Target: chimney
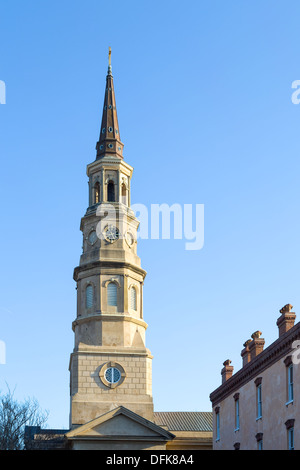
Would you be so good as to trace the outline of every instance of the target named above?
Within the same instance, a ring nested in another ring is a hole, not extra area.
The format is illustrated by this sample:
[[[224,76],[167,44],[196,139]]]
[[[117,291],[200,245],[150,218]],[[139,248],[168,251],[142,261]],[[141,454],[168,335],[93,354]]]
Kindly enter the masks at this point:
[[[232,377],[234,367],[229,365],[231,364],[231,362],[230,360],[227,360],[223,363],[224,367],[221,372],[222,380],[222,384],[226,382],[228,379]]]
[[[241,352],[243,367],[248,363],[249,363],[251,359],[250,354],[249,347],[249,343],[251,343],[251,340],[249,339],[243,344],[244,348]]]
[[[251,335],[252,341],[248,344],[250,355],[250,360],[252,360],[259,354],[263,351],[265,340],[261,338],[260,337],[262,333],[260,331],[256,331]]]
[[[280,310],[281,316],[279,317],[277,321],[277,325],[279,329],[279,337],[285,333],[294,326],[295,321],[296,317],[295,313],[291,311],[293,307],[292,305],[288,304],[287,304]]]

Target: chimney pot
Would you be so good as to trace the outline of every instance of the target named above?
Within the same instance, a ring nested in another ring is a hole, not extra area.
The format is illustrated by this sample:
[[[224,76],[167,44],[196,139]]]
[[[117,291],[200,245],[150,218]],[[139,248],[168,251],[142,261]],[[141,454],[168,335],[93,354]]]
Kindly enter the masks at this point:
[[[256,356],[262,352],[264,347],[265,341],[262,337],[261,339],[260,337],[262,333],[259,331],[255,331],[251,336],[252,340],[249,344],[250,360],[254,359]]]
[[[251,359],[250,356],[249,345],[251,342],[251,340],[249,339],[243,344],[244,348],[241,352],[242,359],[243,363],[243,367],[248,363],[249,363]]]
[[[291,304],[287,304],[281,309],[280,310],[281,316],[279,317],[277,321],[277,325],[279,329],[279,337],[285,333],[294,326],[295,321],[296,317],[295,313],[291,311],[293,307]]]
[[[222,380],[222,384],[226,382],[228,379],[232,377],[234,367],[230,365],[231,363],[231,362],[228,358],[223,364],[224,367],[221,372]]]
[[[260,337],[262,333],[263,332],[257,331],[255,332],[251,335],[251,337],[253,340],[257,338],[261,338]]]

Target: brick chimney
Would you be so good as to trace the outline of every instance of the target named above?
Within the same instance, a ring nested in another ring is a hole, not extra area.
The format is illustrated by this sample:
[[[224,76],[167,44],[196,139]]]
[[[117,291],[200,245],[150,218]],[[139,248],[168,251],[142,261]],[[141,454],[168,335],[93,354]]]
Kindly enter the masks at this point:
[[[234,367],[230,365],[231,363],[231,361],[230,360],[226,360],[223,364],[224,367],[221,372],[222,380],[222,384],[226,382],[228,379],[232,377]]]
[[[261,339],[260,337],[262,333],[259,331],[255,331],[251,336],[252,340],[248,345],[249,350],[250,354],[250,360],[253,360],[256,356],[262,352],[264,347],[265,341],[262,337]]]
[[[244,348],[241,352],[242,359],[243,363],[243,367],[248,363],[250,362],[251,358],[250,356],[249,345],[251,342],[251,340],[249,339],[243,344]]]
[[[288,304],[287,303],[280,311],[281,315],[278,319],[277,321],[277,325],[279,329],[279,337],[285,333],[291,328],[294,326],[295,321],[296,317],[295,313],[291,311],[293,307],[292,305]]]

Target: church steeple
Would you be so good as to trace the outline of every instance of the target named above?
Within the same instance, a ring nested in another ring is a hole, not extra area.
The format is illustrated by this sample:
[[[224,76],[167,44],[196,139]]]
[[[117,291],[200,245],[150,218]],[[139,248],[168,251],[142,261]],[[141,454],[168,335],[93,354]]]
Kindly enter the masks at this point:
[[[122,145],[120,140],[111,67],[109,62],[100,139],[97,145],[97,159],[87,166],[87,175],[89,179],[89,205],[80,225],[83,236],[82,252],[79,264],[73,271],[77,289],[77,315],[72,325],[74,332],[74,347],[70,361],[70,389],[71,393],[70,428],[89,422],[115,407],[122,406],[153,422],[152,373],[152,355],[145,345],[147,324],[143,317],[143,287],[146,273],[141,266],[141,261],[137,253],[137,234],[139,222],[130,206],[130,192],[133,169],[122,157]]]
[[[118,121],[115,96],[113,79],[111,61],[111,48],[109,48],[109,61],[108,70],[106,78],[106,85],[102,118],[99,140],[96,145],[97,155],[96,159],[100,159],[106,155],[116,155],[121,158],[123,158],[123,148],[124,146],[120,139],[120,135]]]

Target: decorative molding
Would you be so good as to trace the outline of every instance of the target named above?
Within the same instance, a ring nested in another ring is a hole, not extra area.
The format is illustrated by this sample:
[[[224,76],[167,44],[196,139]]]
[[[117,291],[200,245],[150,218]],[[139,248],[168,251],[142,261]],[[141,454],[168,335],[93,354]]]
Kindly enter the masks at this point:
[[[89,284],[90,285],[94,288],[94,292],[95,290],[95,283],[92,281],[85,281],[85,283],[83,283],[83,288],[85,292],[85,290]]]
[[[138,285],[133,283],[132,283],[128,286],[128,290],[132,289],[130,288],[135,288],[138,294]]]
[[[111,322],[113,321],[130,322],[142,327],[146,330],[148,328],[148,324],[144,320],[130,315],[122,314],[97,312],[90,315],[82,315],[72,322],[72,330],[74,331],[76,326],[86,322],[97,321],[104,321]]]
[[[291,312],[291,311],[293,308],[294,307],[290,304],[286,304],[281,310],[280,308],[280,313],[282,314]]]
[[[105,183],[107,186],[110,181],[114,183],[114,185],[117,185],[117,180],[116,175],[108,174],[107,174],[105,179]]]
[[[262,334],[263,333],[259,331],[255,331],[251,336],[252,339],[259,339]]]
[[[228,359],[224,361],[223,366],[230,366],[230,365],[232,361]]]
[[[121,268],[127,268],[140,275],[144,277],[147,275],[146,271],[141,268],[140,267],[127,262],[119,261],[94,261],[96,262],[92,262],[87,265],[82,265],[75,268],[73,277],[75,281],[78,281],[79,274],[88,271],[95,269],[102,268],[112,268],[112,267],[116,269]]]
[[[115,283],[119,289],[120,287],[121,289],[121,284],[118,278],[117,277],[113,277],[105,281],[103,281],[103,287],[107,288],[107,285],[110,283]]]
[[[290,355],[286,357],[283,362],[284,362],[285,366],[288,367],[293,363],[292,356]]]
[[[125,185],[127,191],[128,189],[128,177],[123,177],[125,176],[121,177],[121,186],[124,185]]]
[[[300,321],[297,324],[276,340],[269,346],[238,371],[222,385],[221,385],[210,394],[210,398],[213,406],[218,404],[227,397],[229,396],[244,385],[254,379],[258,375],[292,351],[292,343],[296,340],[300,339]]]
[[[255,379],[254,382],[256,386],[257,387],[262,384],[262,377],[259,377]]]

